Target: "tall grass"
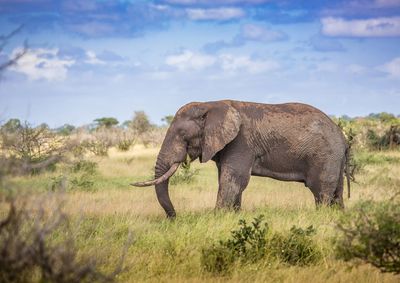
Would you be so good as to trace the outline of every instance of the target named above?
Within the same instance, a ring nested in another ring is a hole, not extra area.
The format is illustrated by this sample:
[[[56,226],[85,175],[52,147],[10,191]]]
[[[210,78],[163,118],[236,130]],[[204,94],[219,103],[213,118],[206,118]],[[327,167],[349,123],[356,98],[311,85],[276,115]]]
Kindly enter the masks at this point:
[[[212,162],[205,164],[194,162],[191,166],[199,172],[194,181],[189,183],[180,183],[170,186],[170,194],[178,214],[176,220],[170,221],[165,218],[164,212],[158,204],[153,187],[147,188],[132,188],[129,183],[145,179],[152,175],[158,148],[146,148],[136,145],[125,153],[112,148],[109,152],[109,157],[94,157],[90,159],[98,164],[93,180],[93,190],[88,191],[83,189],[69,190],[65,195],[65,212],[71,219],[71,225],[76,228],[77,246],[83,253],[117,260],[129,231],[133,232],[134,242],[127,253],[125,262],[126,270],[117,277],[120,282],[182,282],[186,281],[239,282],[398,282],[400,278],[390,274],[384,274],[374,267],[364,264],[350,269],[348,263],[335,259],[332,241],[337,232],[336,221],[341,217],[342,211],[327,208],[315,209],[312,193],[300,183],[281,182],[266,178],[253,177],[243,195],[242,210],[238,213],[214,210],[217,192],[217,170]],[[261,214],[265,215],[265,220],[273,231],[283,233],[289,231],[292,226],[303,227],[313,226],[317,230],[313,238],[321,254],[321,261],[311,266],[293,266],[262,260],[234,266],[230,275],[215,275],[204,272],[201,267],[201,249],[230,236],[231,231],[238,228],[237,224],[240,219],[251,219]],[[374,153],[358,176],[358,182],[352,185],[352,198],[344,200],[347,207],[352,207],[361,199],[383,200],[390,198],[390,191],[399,186],[400,174],[399,152],[388,153]],[[30,190],[33,198],[50,190],[52,178],[66,172],[61,166],[54,172],[47,172],[41,175],[25,177],[16,177],[9,181],[20,191]],[[113,270],[113,265],[105,263],[103,267],[105,272]]]

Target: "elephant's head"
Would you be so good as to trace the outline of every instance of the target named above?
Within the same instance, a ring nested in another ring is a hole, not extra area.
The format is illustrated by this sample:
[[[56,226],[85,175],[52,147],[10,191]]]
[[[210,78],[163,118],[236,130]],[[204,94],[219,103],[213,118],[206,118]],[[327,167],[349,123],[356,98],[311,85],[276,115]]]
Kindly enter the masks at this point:
[[[155,170],[155,179],[151,181],[136,183],[132,185],[137,186],[148,186],[155,185],[157,197],[159,202],[164,209],[168,217],[175,217],[175,211],[170,199],[168,191],[168,181],[177,169],[180,163],[185,162],[187,154],[192,161],[199,158],[202,163],[209,161],[213,156],[235,138],[239,131],[241,120],[240,116],[237,110],[231,106],[229,102],[219,101],[217,102],[195,103],[190,103],[182,107],[176,114],[167,132],[156,161]]]

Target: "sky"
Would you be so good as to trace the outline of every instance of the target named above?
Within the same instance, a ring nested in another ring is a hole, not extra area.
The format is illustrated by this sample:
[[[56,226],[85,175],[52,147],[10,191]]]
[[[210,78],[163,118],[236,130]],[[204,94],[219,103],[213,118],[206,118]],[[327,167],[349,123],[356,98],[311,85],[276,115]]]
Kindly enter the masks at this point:
[[[162,117],[173,114],[183,105],[192,101],[209,101],[227,99],[265,103],[303,102],[314,106],[331,115],[361,116],[384,111],[400,115],[400,0],[290,0],[156,0],[150,1],[130,0],[84,0],[0,0],[0,45],[5,44],[0,54],[0,64],[19,53],[27,41],[29,51],[16,64],[0,75],[0,121],[16,118],[38,124],[45,122],[53,128],[67,123],[77,125],[89,124],[98,117],[115,117],[121,122],[132,118],[134,111],[145,110],[153,123],[160,124]],[[7,40],[3,39],[21,25],[21,30]]]

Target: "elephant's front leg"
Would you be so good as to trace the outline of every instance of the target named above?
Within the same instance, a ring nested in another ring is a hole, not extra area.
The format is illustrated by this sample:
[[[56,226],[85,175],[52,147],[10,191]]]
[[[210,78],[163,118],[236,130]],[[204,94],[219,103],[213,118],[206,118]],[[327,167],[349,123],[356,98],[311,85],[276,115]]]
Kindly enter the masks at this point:
[[[217,164],[218,168],[219,178],[219,188],[217,197],[216,208],[226,208],[230,209],[239,210],[241,206],[242,193],[247,186],[249,182],[252,162],[249,159],[247,162],[242,160],[235,160],[229,159]]]

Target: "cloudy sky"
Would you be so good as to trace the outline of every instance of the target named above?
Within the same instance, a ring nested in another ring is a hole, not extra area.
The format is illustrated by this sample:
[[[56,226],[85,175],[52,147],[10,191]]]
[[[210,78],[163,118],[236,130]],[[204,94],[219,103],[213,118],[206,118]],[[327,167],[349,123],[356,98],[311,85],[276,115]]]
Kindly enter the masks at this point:
[[[53,127],[68,123],[79,125],[92,122],[97,117],[112,116],[122,121],[129,119],[135,110],[144,110],[155,124],[164,116],[175,113],[180,106],[188,102],[227,99],[273,103],[297,101],[311,104],[330,114],[355,116],[384,111],[400,114],[400,0],[299,0],[158,0],[148,1],[136,0],[104,1],[86,0],[0,0],[0,34],[5,36],[23,24],[22,30],[6,42],[0,57],[0,63],[17,54],[27,39],[30,50],[18,63],[3,74],[0,83],[0,121],[14,117],[37,123],[45,122]]]

